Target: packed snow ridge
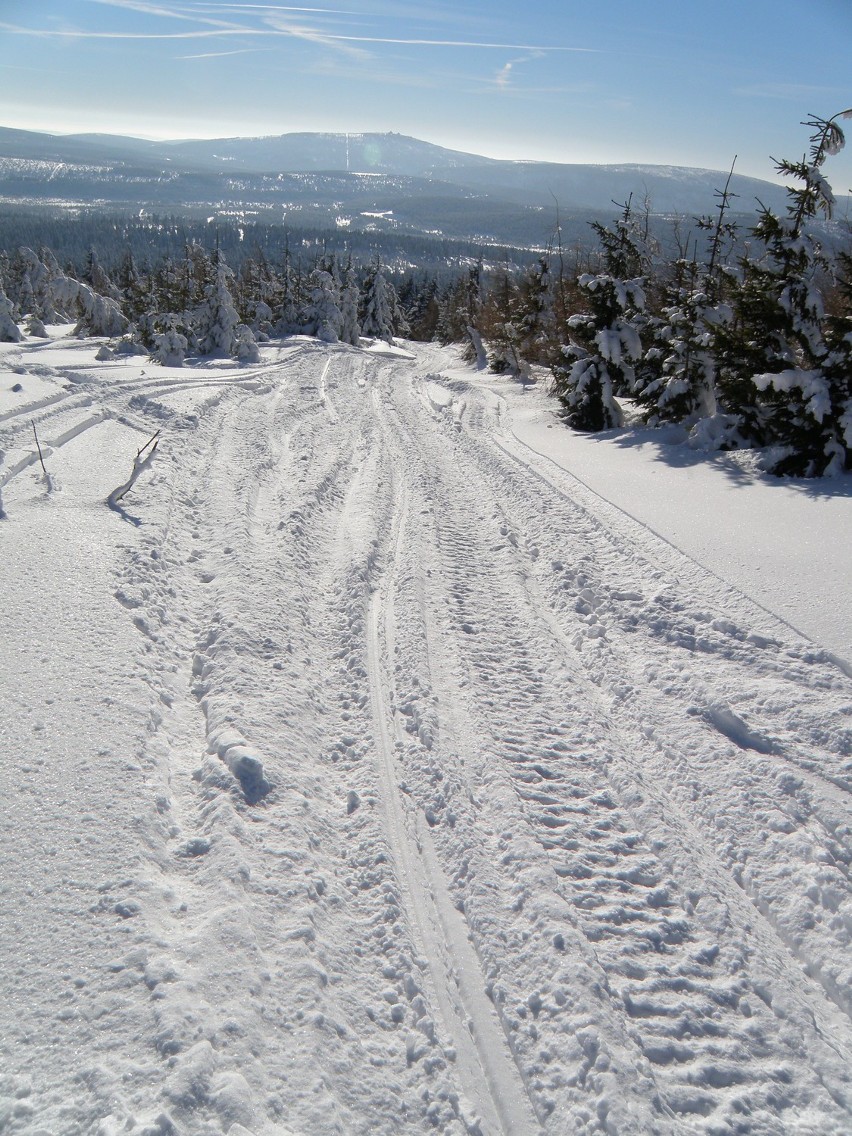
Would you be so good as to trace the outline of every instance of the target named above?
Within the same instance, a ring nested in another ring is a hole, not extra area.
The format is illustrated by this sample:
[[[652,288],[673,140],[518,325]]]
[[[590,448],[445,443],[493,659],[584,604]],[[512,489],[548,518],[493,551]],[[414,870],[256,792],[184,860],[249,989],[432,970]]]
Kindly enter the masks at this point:
[[[451,349],[422,344],[330,345],[300,337],[260,346],[258,359],[156,367],[53,328],[0,347],[0,421],[4,648],[0,657],[4,869],[0,952],[0,1131],[5,1136],[426,1136],[848,1134],[852,1129],[851,939],[852,626],[847,581],[852,478],[786,485],[623,429],[606,446],[562,429],[538,386],[472,372]]]

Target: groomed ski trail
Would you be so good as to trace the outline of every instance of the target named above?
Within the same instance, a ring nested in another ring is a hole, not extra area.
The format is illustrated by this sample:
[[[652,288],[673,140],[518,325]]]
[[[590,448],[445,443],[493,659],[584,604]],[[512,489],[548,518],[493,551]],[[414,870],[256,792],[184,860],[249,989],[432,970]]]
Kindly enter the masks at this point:
[[[510,405],[479,378],[461,379],[453,353],[423,344],[397,357],[293,339],[248,368],[225,361],[164,373],[131,362],[95,363],[91,343],[15,348],[16,374],[32,377],[32,397],[0,421],[6,517],[0,535],[25,572],[8,589],[14,650],[3,671],[13,707],[4,734],[23,759],[8,771],[16,870],[5,883],[14,936],[5,955],[0,1110],[9,1135],[186,1136],[575,1136],[846,1136],[852,1123],[850,923],[849,678],[825,652],[513,438]],[[126,502],[130,524],[103,505],[139,442],[160,428],[161,450]],[[28,579],[38,580],[57,633],[29,631]],[[33,453],[31,417],[50,447],[56,490],[45,489]],[[14,786],[34,799],[29,829]]]
[[[474,1109],[482,1116],[482,1136],[499,1133],[505,1136],[531,1136],[541,1130],[494,1009],[486,994],[485,980],[465,923],[457,911],[436,856],[429,828],[422,814],[407,815],[403,807],[395,751],[404,741],[393,677],[394,638],[393,588],[395,566],[410,523],[406,490],[402,487],[387,565],[372,598],[368,622],[368,662],[377,753],[387,827],[407,899],[406,906],[431,979],[431,986],[444,1028],[453,1047],[461,1081]]]

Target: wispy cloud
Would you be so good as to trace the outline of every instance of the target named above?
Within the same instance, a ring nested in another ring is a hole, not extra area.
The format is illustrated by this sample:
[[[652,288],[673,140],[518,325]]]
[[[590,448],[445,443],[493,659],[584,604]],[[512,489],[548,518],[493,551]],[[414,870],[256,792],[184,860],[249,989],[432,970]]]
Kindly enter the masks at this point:
[[[331,35],[319,29],[302,24],[285,21],[277,15],[268,15],[265,21],[275,34],[284,35],[330,49],[347,57],[364,61],[370,58],[370,54],[362,47],[353,46],[346,37]]]
[[[327,47],[360,44],[523,51],[541,53],[580,53],[599,54],[601,49],[555,45],[510,44],[487,41],[345,35],[327,32],[300,24],[282,24],[269,20],[266,27],[253,28],[205,19],[204,23],[217,25],[177,32],[109,31],[82,29],[27,27],[0,20],[0,30],[18,35],[39,38],[126,40],[168,40],[240,36],[274,36],[295,38],[310,41]],[[147,5],[132,3],[128,0],[93,0],[95,2],[136,8],[153,13],[154,9]],[[350,54],[356,53],[358,48],[350,48]]]
[[[513,70],[518,66],[536,59],[542,58],[545,53],[541,50],[537,49],[529,54],[507,61],[494,77],[494,84],[503,91],[510,86],[513,74]]]
[[[259,4],[241,4],[237,6],[230,6],[224,5],[215,9],[220,12],[235,15],[247,12],[268,12],[275,13],[279,12],[298,13],[317,15],[342,15],[349,16],[354,15],[350,10],[320,7],[303,7],[287,5]],[[96,2],[111,2],[111,0],[96,0]]]
[[[225,57],[230,56],[249,53],[257,53],[266,50],[262,48],[240,48],[227,51],[199,53],[176,56],[175,58],[179,60],[200,60]]]
[[[331,40],[364,43],[412,46],[425,46],[520,51],[546,53],[582,53],[599,54],[602,49],[553,45],[512,44],[483,41],[393,37],[376,37],[345,35],[322,33],[326,40]]]
[[[206,14],[192,9],[182,9],[178,7],[164,8],[147,0],[88,0],[92,3],[128,11],[132,11],[164,19],[171,19],[204,24],[223,29],[238,29],[242,25],[236,25],[231,22],[212,17],[210,13]]]
[[[238,35],[248,35],[257,36],[263,33],[254,29],[217,29],[162,33],[152,32],[115,32],[72,29],[52,29],[24,27],[0,21],[0,31],[8,32],[19,35],[40,38],[127,40],[164,40],[205,38]]]

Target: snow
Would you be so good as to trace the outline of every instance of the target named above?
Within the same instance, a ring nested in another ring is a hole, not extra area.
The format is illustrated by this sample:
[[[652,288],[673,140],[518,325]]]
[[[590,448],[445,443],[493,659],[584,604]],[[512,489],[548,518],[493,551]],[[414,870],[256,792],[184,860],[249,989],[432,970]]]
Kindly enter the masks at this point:
[[[852,1129],[850,810],[852,607],[848,593],[850,478],[818,483],[770,481],[738,457],[697,455],[677,432],[621,428],[595,439],[566,431],[540,387],[465,369],[454,350],[400,341],[373,351],[298,337],[261,346],[259,363],[209,358],[166,369],[139,358],[97,358],[102,343],[49,328],[51,339],[0,345],[0,464],[3,648],[0,652],[3,930],[0,936],[0,1131],[11,1136],[350,1136],[794,1133],[841,1136]],[[134,473],[134,458],[159,430],[158,448],[113,510],[106,499]],[[45,455],[47,483],[34,452],[33,421]]]
[[[636,427],[612,430],[595,436],[564,432],[551,405],[534,396],[513,417],[514,434],[528,446],[560,466],[601,497],[731,585],[813,643],[836,653],[852,667],[852,599],[849,587],[849,565],[852,560],[852,476],[847,474],[835,479],[779,479],[758,474],[737,454],[694,454],[678,428],[652,430]]]

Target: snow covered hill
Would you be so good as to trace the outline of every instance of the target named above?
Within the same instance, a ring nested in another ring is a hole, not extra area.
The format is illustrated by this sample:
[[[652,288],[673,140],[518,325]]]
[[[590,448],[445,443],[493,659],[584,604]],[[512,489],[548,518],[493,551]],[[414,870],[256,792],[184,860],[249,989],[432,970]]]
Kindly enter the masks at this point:
[[[352,225],[360,226],[361,196],[373,195],[373,211],[392,211],[407,231],[483,240],[517,242],[519,225],[537,245],[551,235],[557,202],[562,225],[574,220],[584,236],[590,219],[608,219],[621,210],[614,202],[647,201],[654,214],[689,216],[715,213],[727,171],[647,164],[590,164],[499,160],[449,149],[396,133],[293,133],[269,137],[155,141],[108,135],[53,135],[0,127],[0,203],[10,209],[40,207],[53,212],[92,206],[137,215],[139,210],[196,216],[215,211],[219,216],[296,223],[303,209],[332,229],[342,212]],[[760,202],[782,214],[787,202],[786,190],[779,184],[734,173],[731,179],[732,206],[746,225],[752,222]],[[547,221],[542,232],[535,228],[536,216],[544,211]],[[562,234],[569,243],[576,238],[573,231]],[[843,216],[844,204],[841,198],[836,215]]]
[[[846,589],[852,478],[816,493],[757,480],[746,469],[662,451],[649,435],[580,440],[558,426],[540,391],[464,370],[451,350],[417,344],[366,351],[297,338],[264,347],[259,365],[215,361],[176,370],[96,355],[99,341],[64,338],[0,346],[0,465],[3,649],[0,653],[3,925],[0,934],[0,1132],[7,1136],[204,1136],[688,1134],[847,1135],[852,1129],[850,725],[852,610]],[[104,504],[156,430],[158,453],[115,511]],[[790,507],[809,568],[806,577],[787,541]]]

